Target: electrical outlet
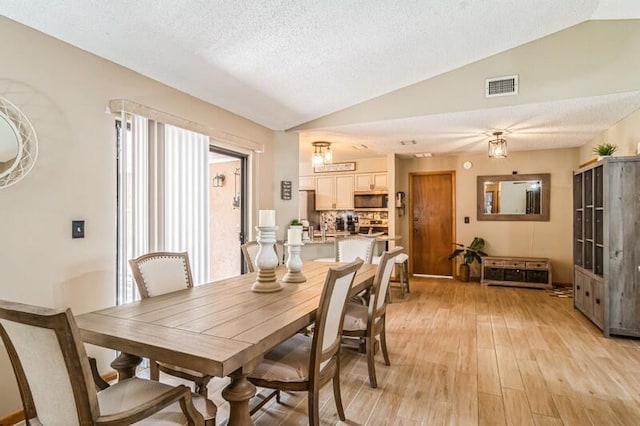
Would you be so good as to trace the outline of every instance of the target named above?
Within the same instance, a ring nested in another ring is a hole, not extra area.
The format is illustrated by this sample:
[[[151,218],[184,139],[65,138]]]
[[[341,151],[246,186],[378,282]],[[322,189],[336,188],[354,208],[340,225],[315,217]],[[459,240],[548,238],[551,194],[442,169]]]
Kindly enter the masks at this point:
[[[83,220],[74,220],[76,221],[72,221],[72,238],[84,238],[85,234],[85,221]]]

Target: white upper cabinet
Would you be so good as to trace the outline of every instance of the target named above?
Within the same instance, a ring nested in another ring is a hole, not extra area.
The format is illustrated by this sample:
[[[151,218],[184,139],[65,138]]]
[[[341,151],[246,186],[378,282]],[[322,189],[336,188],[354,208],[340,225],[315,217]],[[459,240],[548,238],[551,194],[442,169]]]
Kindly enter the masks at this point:
[[[355,191],[387,190],[387,173],[369,173],[365,174],[355,174]]]
[[[338,176],[328,176],[316,177],[316,210],[342,210],[353,209],[353,202],[354,180],[353,175],[340,175]]]
[[[313,176],[300,176],[299,179],[299,190],[315,190],[315,179],[317,179]]]

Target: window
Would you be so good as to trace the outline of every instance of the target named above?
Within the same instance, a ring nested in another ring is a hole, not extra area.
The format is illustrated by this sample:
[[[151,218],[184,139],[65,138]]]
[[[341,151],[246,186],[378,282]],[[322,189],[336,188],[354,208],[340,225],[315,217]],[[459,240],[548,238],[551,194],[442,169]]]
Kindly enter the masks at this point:
[[[139,298],[128,265],[128,260],[150,251],[188,251],[190,259],[194,283],[199,284],[209,281],[209,208],[208,165],[209,137],[201,134],[139,116],[127,113],[117,126],[118,132],[118,208],[117,303],[125,303]],[[126,127],[120,124],[126,120]]]

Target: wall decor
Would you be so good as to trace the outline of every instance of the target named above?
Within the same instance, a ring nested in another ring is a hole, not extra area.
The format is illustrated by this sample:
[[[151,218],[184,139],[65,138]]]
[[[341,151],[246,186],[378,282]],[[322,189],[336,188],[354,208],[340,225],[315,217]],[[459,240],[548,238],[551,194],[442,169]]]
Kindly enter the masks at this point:
[[[37,137],[34,128],[23,112],[16,106],[5,98],[0,96],[0,188],[8,187],[16,183],[29,173],[33,167],[37,158],[38,149],[37,142]]]
[[[343,162],[341,163],[337,163],[327,164],[319,166],[314,167],[314,173],[334,172],[351,171],[355,171],[356,169],[355,162]]]
[[[292,198],[292,181],[281,181],[281,199],[284,200],[291,200]]]
[[[483,176],[477,176],[477,220],[482,221],[550,221],[550,206],[551,178],[549,173],[541,173],[539,174],[522,174]]]

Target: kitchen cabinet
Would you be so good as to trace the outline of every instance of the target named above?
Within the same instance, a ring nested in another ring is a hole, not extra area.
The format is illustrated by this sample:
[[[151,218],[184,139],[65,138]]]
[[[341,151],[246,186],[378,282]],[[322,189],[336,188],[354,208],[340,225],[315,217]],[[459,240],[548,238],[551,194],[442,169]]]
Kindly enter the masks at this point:
[[[299,179],[299,190],[315,190],[315,179],[317,179],[313,176],[300,176]]]
[[[355,190],[358,191],[385,190],[387,190],[388,185],[387,182],[387,173],[364,173],[360,174],[355,174]]]
[[[638,242],[640,235],[640,222],[637,215],[640,210],[640,157],[615,157],[608,158],[574,172],[573,191],[574,307],[579,310],[604,332],[604,336],[619,335],[640,337],[640,252]]]
[[[353,209],[353,202],[354,180],[353,175],[337,175],[335,176],[322,176],[316,177],[316,210],[344,210]]]

